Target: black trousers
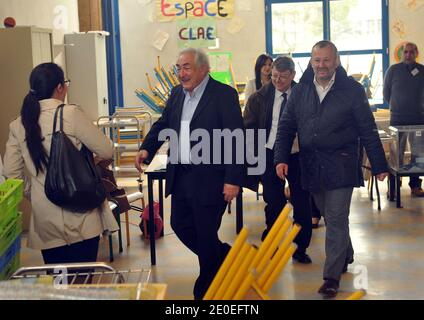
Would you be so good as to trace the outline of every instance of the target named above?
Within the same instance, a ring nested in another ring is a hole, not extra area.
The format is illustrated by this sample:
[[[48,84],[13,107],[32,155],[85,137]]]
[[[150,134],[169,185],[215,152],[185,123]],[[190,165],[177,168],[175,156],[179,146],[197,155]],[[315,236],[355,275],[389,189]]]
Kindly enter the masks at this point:
[[[43,250],[41,251],[43,258],[45,264],[80,263],[91,262],[96,262],[97,258],[99,243],[99,236],[69,245]],[[67,277],[67,283],[81,284],[84,283],[91,283],[92,277],[87,278],[86,276],[71,276]],[[94,269],[73,269],[70,274],[94,272]]]
[[[302,188],[301,183],[301,171],[300,167],[299,154],[295,153],[290,156],[289,165],[289,169],[287,179],[289,183],[290,191],[290,201],[293,206],[293,214],[294,222],[298,224],[302,227],[294,241],[298,245],[297,252],[305,252],[309,246],[312,234],[312,218],[310,201],[311,197],[310,193]]]
[[[271,149],[266,149],[266,156],[267,162],[266,169],[264,173],[261,177],[261,181],[263,188],[263,197],[266,204],[264,209],[265,213],[265,222],[267,227],[262,236],[262,240],[264,240],[269,231],[278,217],[281,211],[287,202],[284,191],[285,185],[285,181],[281,180],[277,175],[273,161],[274,157],[274,153]]]
[[[320,211],[317,206],[313,197],[314,196],[311,196],[310,203],[311,207],[312,217],[315,218],[321,219],[321,215]]]
[[[312,228],[310,199],[311,197],[310,193],[302,188],[301,183],[301,175],[299,159],[299,153],[290,155],[289,166],[289,172],[287,177],[290,187],[291,204],[293,205],[293,218],[295,223],[299,224],[302,228],[294,241],[298,247],[297,252],[305,252],[309,246],[312,234]],[[284,192],[285,182],[280,179],[276,174],[275,167],[272,163],[268,162],[266,171],[262,177],[263,191],[263,196],[266,203],[265,211],[267,230],[269,231],[283,208],[287,201]],[[267,149],[267,159],[273,159],[273,151]],[[262,240],[266,237],[267,232],[263,233]]]
[[[99,244],[99,236],[69,245],[43,250],[41,251],[45,265],[46,264],[76,263],[83,262],[93,262],[97,261],[97,257]]]
[[[180,240],[194,253],[198,256],[200,271],[193,290],[194,298],[198,300],[202,299],[227,254],[231,248],[230,245],[221,242],[218,237],[218,231],[220,227],[223,214],[227,205],[223,198],[213,205],[202,204],[196,196],[193,187],[194,176],[192,170],[186,169],[178,168],[171,203],[171,226]]]

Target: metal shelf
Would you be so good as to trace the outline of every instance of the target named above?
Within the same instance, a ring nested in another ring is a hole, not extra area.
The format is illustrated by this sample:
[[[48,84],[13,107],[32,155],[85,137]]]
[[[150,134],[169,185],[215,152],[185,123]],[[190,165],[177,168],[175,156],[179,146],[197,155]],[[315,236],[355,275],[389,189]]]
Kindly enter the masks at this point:
[[[118,108],[116,112],[111,116],[107,116],[99,117],[97,121],[98,128],[103,129],[104,133],[112,138],[114,151],[114,162],[113,160],[112,168],[115,173],[138,173],[137,169],[135,169],[132,163],[136,153],[139,149],[143,140],[144,127],[147,123],[152,127],[152,116],[150,112],[142,110],[141,108]]]

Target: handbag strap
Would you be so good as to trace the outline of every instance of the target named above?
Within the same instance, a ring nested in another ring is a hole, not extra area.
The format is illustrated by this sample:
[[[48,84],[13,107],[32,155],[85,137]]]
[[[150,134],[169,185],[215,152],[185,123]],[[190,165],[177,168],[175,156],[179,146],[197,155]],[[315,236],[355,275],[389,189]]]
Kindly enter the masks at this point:
[[[60,104],[56,109],[54,116],[53,129],[53,133],[57,132],[56,131],[57,116],[59,109],[60,111],[60,131],[63,131],[63,109],[65,105],[66,104]]]

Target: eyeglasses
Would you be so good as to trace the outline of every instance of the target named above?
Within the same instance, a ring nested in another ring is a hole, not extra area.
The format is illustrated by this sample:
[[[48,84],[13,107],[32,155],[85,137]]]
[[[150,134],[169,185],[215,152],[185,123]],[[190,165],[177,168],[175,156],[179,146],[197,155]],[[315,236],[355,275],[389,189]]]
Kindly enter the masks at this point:
[[[67,87],[69,87],[71,83],[71,80],[67,79],[69,80],[65,80],[64,83]]]
[[[274,73],[271,77],[271,79],[275,81],[284,80],[288,80],[289,78],[289,76],[285,75],[274,75]]]
[[[186,72],[190,72],[192,68],[191,66],[183,66],[181,67],[177,66],[176,69],[177,73],[181,72],[181,70],[184,70]]]

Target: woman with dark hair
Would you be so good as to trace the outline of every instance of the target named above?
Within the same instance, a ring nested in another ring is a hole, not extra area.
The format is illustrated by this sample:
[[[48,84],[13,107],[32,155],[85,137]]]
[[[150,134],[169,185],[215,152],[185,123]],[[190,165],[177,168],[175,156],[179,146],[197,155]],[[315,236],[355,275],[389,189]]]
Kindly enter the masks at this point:
[[[26,167],[30,184],[30,195],[32,210],[28,240],[28,247],[40,250],[46,264],[89,262],[96,262],[100,235],[106,231],[116,231],[118,226],[106,200],[100,207],[82,214],[71,212],[57,206],[48,200],[44,191],[44,186],[50,152],[54,115],[57,107],[64,103],[70,81],[64,79],[63,70],[57,65],[53,63],[44,63],[34,68],[30,76],[30,89],[23,102],[20,116],[10,124],[10,130],[4,160],[4,175],[8,178],[25,179],[24,171]],[[63,109],[63,130],[78,149],[84,144],[99,157],[105,159],[111,159],[113,153],[111,141],[97,129],[95,125],[88,119],[81,108],[75,105],[66,105]]]
[[[269,82],[271,78],[271,65],[273,61],[272,57],[266,54],[262,54],[256,59],[255,68],[255,78],[248,81],[246,85],[245,94],[245,104],[247,103],[249,96],[261,88],[261,87]]]

